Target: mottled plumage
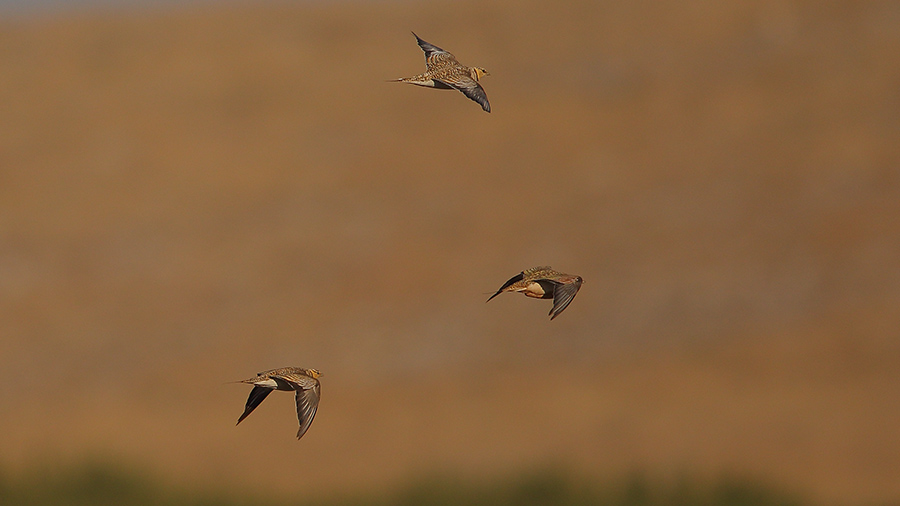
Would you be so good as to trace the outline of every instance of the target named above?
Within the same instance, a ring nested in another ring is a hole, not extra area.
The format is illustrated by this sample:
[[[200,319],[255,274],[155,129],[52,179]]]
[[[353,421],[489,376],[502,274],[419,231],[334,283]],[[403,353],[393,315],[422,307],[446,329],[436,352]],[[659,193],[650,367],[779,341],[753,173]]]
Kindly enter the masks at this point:
[[[486,301],[489,301],[498,295],[505,292],[521,292],[529,297],[545,299],[553,298],[553,306],[549,314],[551,320],[557,316],[571,303],[584,281],[581,277],[562,273],[552,270],[548,265],[525,270],[509,280],[495,293]]]
[[[320,397],[320,383],[318,379],[321,374],[318,370],[293,367],[287,367],[261,372],[255,377],[238,382],[254,385],[246,403],[245,410],[236,423],[240,424],[273,390],[295,391],[295,397],[298,421],[300,426],[297,435],[298,440],[303,436],[311,424],[315,415]]]
[[[485,91],[478,82],[482,76],[491,75],[482,67],[468,67],[459,63],[454,55],[423,40],[413,33],[425,54],[426,62],[426,72],[412,77],[399,79],[395,81],[440,89],[456,89],[472,100],[480,104],[488,114],[491,110]]]

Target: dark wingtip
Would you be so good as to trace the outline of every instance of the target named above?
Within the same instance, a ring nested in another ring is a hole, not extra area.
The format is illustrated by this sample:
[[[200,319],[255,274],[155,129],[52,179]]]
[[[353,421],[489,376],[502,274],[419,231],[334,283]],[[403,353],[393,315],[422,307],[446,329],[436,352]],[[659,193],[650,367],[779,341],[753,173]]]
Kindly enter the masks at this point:
[[[503,291],[501,290],[495,293],[490,297],[486,300],[486,304],[488,302],[498,295]]]
[[[557,308],[555,302],[555,298],[554,300],[554,306],[553,306],[548,314],[549,317],[550,315],[550,321],[551,321],[556,318],[559,314],[561,314],[562,310],[557,310]]]
[[[508,287],[515,283],[524,279],[524,271],[511,278],[501,286],[499,290],[490,298],[492,298],[501,293]]]
[[[241,415],[237,421],[236,426],[238,425],[245,419],[249,416],[253,410],[254,409],[247,410],[245,409],[244,413]]]

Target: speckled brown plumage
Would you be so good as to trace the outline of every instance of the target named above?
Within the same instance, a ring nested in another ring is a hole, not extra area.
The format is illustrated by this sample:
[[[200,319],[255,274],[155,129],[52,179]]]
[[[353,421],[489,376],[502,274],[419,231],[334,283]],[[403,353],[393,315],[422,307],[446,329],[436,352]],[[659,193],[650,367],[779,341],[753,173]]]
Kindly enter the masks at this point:
[[[244,411],[236,423],[240,424],[273,390],[295,391],[295,397],[298,421],[300,426],[297,435],[298,440],[306,433],[315,416],[320,396],[320,383],[318,379],[321,374],[318,370],[293,367],[285,367],[262,372],[251,378],[239,381],[239,382],[254,385],[246,403]]]
[[[499,290],[486,301],[489,301],[498,295],[505,292],[521,292],[529,297],[545,299],[553,298],[553,306],[549,314],[551,320],[560,314],[572,301],[583,283],[582,277],[558,272],[546,265],[525,270],[504,283]]]
[[[482,76],[491,75],[482,67],[468,67],[459,63],[454,55],[423,40],[413,33],[425,54],[426,60],[426,72],[412,77],[397,79],[396,82],[403,82],[416,85],[441,89],[456,89],[472,100],[480,104],[485,111],[489,113],[491,108],[484,89],[478,82]]]

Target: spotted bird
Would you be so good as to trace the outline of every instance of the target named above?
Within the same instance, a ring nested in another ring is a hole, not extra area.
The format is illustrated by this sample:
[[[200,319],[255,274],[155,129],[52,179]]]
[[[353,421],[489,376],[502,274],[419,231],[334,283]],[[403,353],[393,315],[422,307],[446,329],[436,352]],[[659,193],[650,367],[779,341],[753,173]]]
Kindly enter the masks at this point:
[[[418,44],[425,53],[426,63],[426,72],[412,77],[394,80],[394,82],[401,82],[440,89],[456,89],[472,100],[480,104],[485,112],[491,113],[490,105],[484,90],[478,81],[484,76],[491,75],[482,67],[470,67],[460,64],[453,54],[425,41],[413,32]]]
[[[499,294],[506,292],[522,292],[528,297],[544,299],[553,299],[553,306],[549,314],[551,320],[558,316],[572,301],[583,283],[582,277],[562,273],[552,270],[548,265],[525,270],[510,279],[495,293],[485,302],[488,302]]]
[[[295,391],[295,397],[299,429],[297,433],[297,439],[301,438],[309,428],[315,416],[320,397],[320,383],[318,379],[321,374],[317,369],[306,369],[295,367],[285,367],[262,372],[255,377],[239,381],[239,382],[254,385],[247,400],[243,414],[239,418],[236,424],[240,424],[273,390]]]

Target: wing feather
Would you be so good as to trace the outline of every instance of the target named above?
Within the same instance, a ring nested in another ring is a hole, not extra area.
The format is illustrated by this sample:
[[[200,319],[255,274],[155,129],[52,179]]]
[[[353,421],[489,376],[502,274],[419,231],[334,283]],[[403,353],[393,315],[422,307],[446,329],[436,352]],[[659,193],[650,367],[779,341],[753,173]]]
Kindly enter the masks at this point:
[[[519,274],[511,278],[501,286],[502,287],[485,302],[488,302],[495,297],[503,292],[507,288],[516,283],[524,279],[524,274],[520,272]]]
[[[483,87],[476,81],[469,76],[459,75],[460,76],[442,77],[440,81],[456,89],[464,94],[473,101],[479,103],[486,112],[490,112],[490,105]]]
[[[482,86],[476,82],[472,81],[473,86],[469,86],[462,88],[457,88],[469,98],[482,106],[483,110],[489,113],[492,111],[486,94]]]
[[[274,390],[270,388],[258,386],[254,386],[250,393],[243,413],[238,420],[236,425],[240,423],[259,405],[263,402],[263,400]]]
[[[557,316],[571,303],[581,286],[581,281],[576,280],[569,283],[557,283],[554,292],[553,298],[554,304],[549,314],[551,320]]]
[[[303,436],[310,426],[316,413],[320,397],[320,387],[318,381],[314,387],[307,389],[297,389],[295,396],[299,426],[300,426],[297,435],[298,440]]]
[[[418,44],[425,54],[426,64],[427,70],[431,71],[437,68],[445,66],[450,62],[455,62],[456,58],[451,53],[425,41],[413,32]]]

